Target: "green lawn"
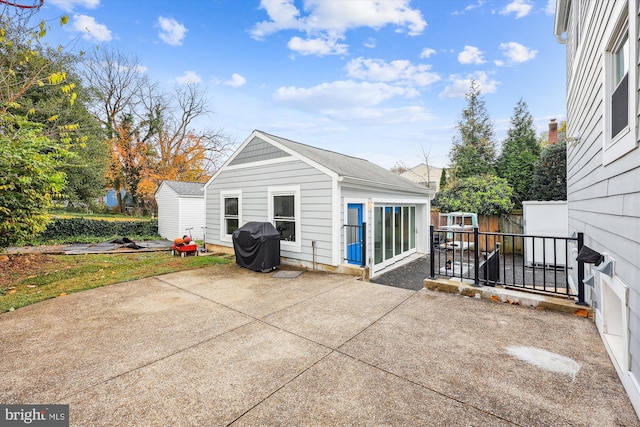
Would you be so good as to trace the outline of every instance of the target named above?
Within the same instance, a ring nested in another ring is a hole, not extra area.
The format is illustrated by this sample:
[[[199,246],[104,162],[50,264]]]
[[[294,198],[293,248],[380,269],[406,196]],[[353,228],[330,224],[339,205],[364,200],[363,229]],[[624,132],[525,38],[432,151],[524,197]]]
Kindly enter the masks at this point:
[[[0,313],[13,310],[44,300],[85,290],[156,275],[216,265],[229,264],[232,256],[204,256],[172,257],[169,252],[143,252],[145,253],[69,255],[10,255],[6,265],[13,266],[5,269],[0,277]],[[12,257],[26,257],[17,259]]]

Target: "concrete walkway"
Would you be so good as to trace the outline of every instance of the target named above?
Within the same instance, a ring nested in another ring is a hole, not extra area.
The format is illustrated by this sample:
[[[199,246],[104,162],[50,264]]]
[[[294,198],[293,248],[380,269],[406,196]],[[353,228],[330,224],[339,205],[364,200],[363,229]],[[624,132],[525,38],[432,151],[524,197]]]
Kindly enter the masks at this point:
[[[69,403],[71,426],[91,426],[328,425],[564,426],[640,426],[592,322],[586,318],[426,290],[414,291],[358,281],[353,277],[309,271],[293,279],[272,278],[273,273],[256,273],[230,265],[165,275],[69,295],[0,315],[0,403]]]

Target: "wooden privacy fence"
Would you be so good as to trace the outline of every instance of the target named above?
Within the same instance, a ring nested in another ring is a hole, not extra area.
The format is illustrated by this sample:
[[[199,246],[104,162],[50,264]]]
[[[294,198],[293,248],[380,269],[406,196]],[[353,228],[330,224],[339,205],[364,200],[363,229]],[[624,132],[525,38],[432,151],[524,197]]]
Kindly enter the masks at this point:
[[[493,216],[478,215],[478,227],[480,232],[487,233],[523,234],[524,230],[523,217],[522,210],[514,210],[510,213],[502,216],[491,215]],[[495,248],[496,243],[500,243],[501,251],[504,254],[513,254],[522,255],[524,251],[522,239],[506,239],[499,235],[494,234],[490,234],[481,238],[479,250],[486,252],[490,252]],[[440,213],[438,209],[431,209],[431,223],[436,229],[447,224],[440,224]]]

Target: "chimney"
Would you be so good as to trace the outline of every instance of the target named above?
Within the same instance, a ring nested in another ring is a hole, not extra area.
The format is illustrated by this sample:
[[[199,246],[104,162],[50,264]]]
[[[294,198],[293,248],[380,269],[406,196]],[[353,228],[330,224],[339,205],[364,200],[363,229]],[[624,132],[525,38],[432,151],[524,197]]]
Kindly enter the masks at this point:
[[[556,144],[558,141],[558,125],[556,121],[556,119],[551,119],[549,125],[549,130],[548,141],[549,145]]]

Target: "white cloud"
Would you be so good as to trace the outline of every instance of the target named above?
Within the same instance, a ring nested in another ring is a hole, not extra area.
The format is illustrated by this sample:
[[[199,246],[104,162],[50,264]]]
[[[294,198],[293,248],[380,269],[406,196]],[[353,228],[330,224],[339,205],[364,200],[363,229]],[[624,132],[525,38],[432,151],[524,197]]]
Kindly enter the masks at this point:
[[[511,61],[515,63],[520,63],[528,61],[536,57],[537,51],[528,48],[523,45],[516,42],[509,42],[507,43],[501,43],[499,46],[505,56]]]
[[[497,91],[497,86],[499,82],[490,79],[486,72],[477,72],[466,76],[453,75],[449,77],[450,84],[439,94],[440,98],[463,98],[470,88],[472,79],[476,81],[482,94],[493,93]]]
[[[368,38],[363,44],[365,47],[370,48],[375,48],[377,44],[376,40],[373,38]]]
[[[165,43],[169,45],[176,46],[182,45],[185,36],[188,29],[182,24],[178,22],[172,18],[168,18],[160,16],[158,19],[158,24],[160,28],[159,36],[161,40]]]
[[[346,68],[349,76],[360,79],[382,82],[395,82],[421,86],[426,86],[440,80],[440,76],[437,73],[431,72],[431,66],[423,64],[414,65],[409,60],[396,60],[389,62],[379,59],[368,59],[359,57],[348,62]]]
[[[549,15],[554,15],[556,11],[556,0],[548,0],[546,5],[544,9],[544,12]]]
[[[413,123],[430,121],[436,119],[433,115],[420,106],[409,106],[397,108],[368,108],[356,107],[344,109],[328,109],[321,112],[331,118],[337,120],[355,122],[374,123],[378,125],[385,124]]]
[[[74,30],[82,32],[82,37],[87,40],[91,40],[99,42],[108,42],[112,40],[112,35],[110,30],[103,24],[96,22],[95,18],[87,15],[74,15],[73,20],[72,27]]]
[[[485,62],[482,57],[482,53],[477,47],[471,46],[466,45],[463,50],[463,51],[458,54],[458,61],[462,64],[481,64]]]
[[[531,11],[532,7],[530,0],[514,0],[503,8],[500,12],[500,14],[507,15],[513,13],[515,14],[516,19],[521,18],[528,15]]]
[[[375,106],[388,99],[396,97],[413,97],[419,94],[412,88],[404,88],[383,83],[357,82],[350,80],[318,84],[317,86],[306,88],[292,86],[278,88],[273,96],[277,101],[313,111]]]
[[[202,82],[202,78],[196,72],[192,71],[185,71],[185,73],[181,76],[177,77],[176,80],[179,84],[198,84]]]
[[[241,75],[237,73],[233,73],[230,80],[227,80],[224,84],[235,88],[240,87],[246,84],[246,78]]]
[[[137,66],[136,64],[135,71],[139,73],[141,73],[139,74],[146,73],[148,71],[148,67],[144,66],[138,64]]]
[[[466,6],[463,10],[459,11],[455,11],[451,14],[456,15],[460,15],[477,8],[482,6],[485,2],[485,0],[479,0],[475,3],[473,3]]]
[[[48,3],[53,5],[67,12],[70,12],[74,10],[76,6],[78,6],[89,9],[94,9],[100,4],[100,0],[48,0]]]
[[[431,48],[424,48],[420,54],[420,58],[428,58],[435,54],[436,54],[436,50],[435,50]]]
[[[302,55],[314,55],[318,56],[333,55],[341,55],[347,53],[347,45],[339,43],[336,39],[331,40],[318,38],[303,40],[302,38],[295,36],[288,43],[288,48]]]
[[[504,64],[506,63],[502,60],[494,60],[494,64],[499,67],[506,65]]]
[[[290,48],[296,47],[306,52],[312,51],[316,54],[343,54],[346,50],[347,45],[338,45],[335,41],[344,39],[344,35],[348,30],[363,27],[378,29],[388,25],[396,25],[399,31],[407,31],[409,35],[417,35],[422,33],[427,24],[424,20],[420,11],[409,6],[410,0],[396,0],[392,1],[366,0],[344,2],[320,0],[303,0],[301,10],[296,7],[293,0],[262,0],[260,7],[266,11],[270,20],[258,22],[250,31],[252,38],[260,40],[267,36],[282,30],[296,30],[305,32],[308,38],[306,42],[299,37],[291,39],[289,43]],[[306,46],[308,44],[318,44],[318,40],[324,40],[327,48],[333,46],[338,48],[324,50]]]

